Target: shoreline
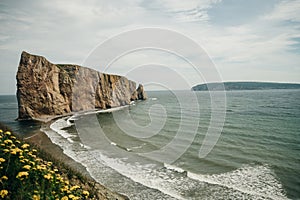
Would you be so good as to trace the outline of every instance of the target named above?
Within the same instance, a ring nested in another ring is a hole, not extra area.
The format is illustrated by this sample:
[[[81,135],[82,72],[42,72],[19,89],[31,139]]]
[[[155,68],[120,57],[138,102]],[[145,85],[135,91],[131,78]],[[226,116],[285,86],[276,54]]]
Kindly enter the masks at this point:
[[[98,182],[92,177],[88,171],[85,166],[84,166],[80,163],[76,161],[64,153],[62,148],[52,142],[51,140],[44,131],[41,130],[44,128],[50,128],[50,126],[54,121],[62,118],[67,116],[57,116],[52,119],[48,121],[43,123],[41,128],[34,133],[30,136],[26,138],[23,139],[35,145],[39,148],[44,151],[48,154],[54,157],[54,159],[64,164],[68,167],[77,172],[84,177],[95,186],[94,187],[95,192],[101,196],[105,197],[105,199],[124,200],[128,200],[129,198],[125,195],[121,194],[116,191],[114,191]],[[72,114],[68,115],[70,118],[75,115]]]

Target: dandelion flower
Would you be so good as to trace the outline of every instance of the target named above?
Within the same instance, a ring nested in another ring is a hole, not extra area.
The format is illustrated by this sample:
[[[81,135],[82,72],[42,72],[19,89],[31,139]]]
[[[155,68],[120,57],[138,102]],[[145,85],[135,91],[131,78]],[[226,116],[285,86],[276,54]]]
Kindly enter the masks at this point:
[[[73,186],[69,189],[72,191],[80,188],[80,186],[76,185],[74,186]]]
[[[81,193],[84,194],[82,195],[89,196],[89,192],[85,190]]]
[[[26,177],[30,174],[27,172],[21,171],[23,172],[19,172],[17,176],[15,177],[21,179],[24,175]]]
[[[8,180],[8,177],[4,175],[4,176],[1,177],[1,180]]]
[[[33,195],[33,200],[40,200],[40,196],[38,195]]]
[[[2,150],[6,153],[11,151],[9,149],[6,149]]]
[[[37,169],[40,170],[46,170],[46,166],[44,165],[37,165]]]
[[[3,130],[0,129],[0,133],[3,133]]]
[[[2,163],[6,161],[4,158],[0,158],[0,163]]]
[[[45,175],[44,174],[44,178],[50,180],[52,177],[50,173],[49,173]]]
[[[8,196],[8,191],[6,190],[1,190],[0,193],[0,195],[3,199],[7,194]]]
[[[30,165],[26,165],[22,167],[25,169],[30,170],[31,166]]]
[[[7,131],[3,134],[10,135],[11,135],[11,132],[9,131]]]
[[[73,200],[76,200],[80,198],[75,196],[76,195],[70,194],[68,197]]]
[[[11,149],[11,154],[15,155],[19,152],[20,152],[18,148],[13,148],[15,149]]]
[[[28,148],[30,145],[26,143],[21,146],[24,150],[25,149]]]
[[[8,143],[12,144],[13,143],[12,140],[8,139],[4,140],[5,145],[6,144],[10,144]]]
[[[65,196],[60,199],[62,200],[66,200],[70,199],[66,196]]]
[[[65,186],[61,188],[62,193],[63,192],[68,191],[68,186]]]

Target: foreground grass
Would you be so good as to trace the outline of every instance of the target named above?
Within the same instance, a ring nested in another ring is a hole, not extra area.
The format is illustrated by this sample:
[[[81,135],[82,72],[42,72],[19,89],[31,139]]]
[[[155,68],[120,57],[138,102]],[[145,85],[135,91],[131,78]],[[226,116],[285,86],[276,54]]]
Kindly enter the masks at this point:
[[[74,181],[72,172],[62,172],[51,162],[43,157],[43,160],[41,157],[41,152],[27,143],[19,139],[10,132],[0,129],[0,199],[35,199],[33,200],[45,199],[49,200],[56,199],[66,200],[71,199],[92,199],[91,191],[85,190],[85,185],[80,181],[78,181],[78,177]]]

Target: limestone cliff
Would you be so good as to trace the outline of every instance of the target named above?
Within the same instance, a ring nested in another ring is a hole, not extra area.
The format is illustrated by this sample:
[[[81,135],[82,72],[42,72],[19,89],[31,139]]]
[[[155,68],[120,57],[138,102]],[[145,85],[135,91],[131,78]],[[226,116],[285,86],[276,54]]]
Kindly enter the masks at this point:
[[[46,119],[52,116],[63,115],[76,111],[96,109],[105,109],[129,104],[131,100],[146,99],[146,95],[141,84],[136,90],[136,83],[122,76],[106,74],[88,68],[75,65],[60,65],[51,63],[41,56],[32,55],[26,52],[22,52],[17,74],[17,95],[19,110],[19,115],[18,119]]]

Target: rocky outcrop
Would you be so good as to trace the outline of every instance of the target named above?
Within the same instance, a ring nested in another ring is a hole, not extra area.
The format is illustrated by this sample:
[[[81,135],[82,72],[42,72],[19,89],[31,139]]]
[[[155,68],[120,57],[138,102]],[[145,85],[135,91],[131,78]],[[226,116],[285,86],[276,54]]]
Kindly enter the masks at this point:
[[[43,57],[34,55],[22,51],[22,53],[17,74],[17,95],[19,110],[19,114],[18,119],[45,119],[54,116],[67,114],[76,111],[96,109],[104,109],[126,105],[130,104],[130,101],[139,99],[143,100],[147,97],[141,84],[136,90],[136,83],[122,76],[106,74],[88,68],[75,65],[66,65],[52,64]]]

